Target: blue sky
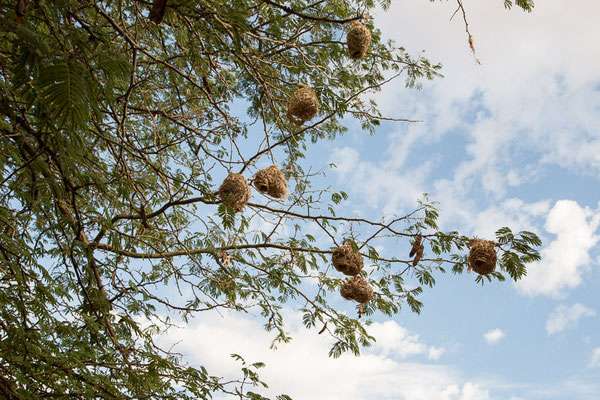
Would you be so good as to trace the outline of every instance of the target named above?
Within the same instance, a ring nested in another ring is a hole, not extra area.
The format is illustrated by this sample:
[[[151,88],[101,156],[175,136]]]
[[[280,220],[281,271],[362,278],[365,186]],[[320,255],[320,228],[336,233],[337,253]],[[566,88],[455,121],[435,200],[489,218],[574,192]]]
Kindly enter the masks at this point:
[[[464,234],[491,238],[498,227],[535,231],[543,238],[542,261],[530,266],[528,278],[516,284],[508,282],[477,286],[474,275],[436,275],[437,285],[421,296],[425,306],[420,316],[405,310],[392,319],[376,316],[370,330],[378,341],[359,358],[347,354],[335,360],[326,357],[332,340],[305,330],[293,308],[285,310],[293,340],[276,351],[269,350],[271,336],[262,331],[262,323],[251,316],[235,314],[205,314],[180,329],[172,329],[161,341],[178,342],[177,349],[215,374],[235,376],[240,368],[227,357],[231,353],[239,353],[249,360],[268,363],[260,375],[271,385],[266,394],[286,393],[297,399],[436,399],[459,400],[600,399],[600,54],[600,3],[581,0],[538,0],[533,14],[504,10],[502,0],[463,0],[481,66],[474,62],[460,17],[448,21],[456,6],[455,2],[396,1],[388,12],[375,15],[375,25],[414,55],[424,49],[431,60],[443,62],[445,78],[425,83],[421,92],[405,88],[402,79],[374,95],[386,116],[425,120],[417,124],[384,123],[373,137],[348,120],[349,134],[335,140],[312,145],[307,163],[320,170],[333,161],[338,167],[329,171],[324,183],[351,195],[343,207],[347,212],[372,217],[412,210],[424,191],[440,202],[442,230],[458,229]],[[339,307],[353,314],[354,306],[339,300]],[[369,182],[355,187],[348,182]]]

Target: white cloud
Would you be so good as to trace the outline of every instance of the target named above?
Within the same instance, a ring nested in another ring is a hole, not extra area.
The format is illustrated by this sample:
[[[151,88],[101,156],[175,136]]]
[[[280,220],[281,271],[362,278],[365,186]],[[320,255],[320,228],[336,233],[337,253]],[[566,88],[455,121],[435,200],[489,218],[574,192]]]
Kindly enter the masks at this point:
[[[336,165],[336,171],[344,178],[349,175],[353,173],[356,167],[359,160],[359,153],[354,149],[347,147],[335,149],[333,153],[330,161]]]
[[[499,341],[505,337],[504,333],[501,329],[497,328],[484,333],[484,337],[486,342],[491,345],[498,343]]]
[[[460,400],[490,400],[492,399],[488,391],[482,389],[477,385],[468,382],[463,386],[462,393]]]
[[[538,231],[535,221],[540,217],[545,216],[550,208],[550,202],[545,200],[533,203],[529,203],[517,198],[507,198],[497,203],[493,203],[483,210],[476,210],[474,204],[472,208],[464,208],[457,213],[454,208],[448,209],[454,213],[441,218],[445,225],[456,224],[462,221],[463,229],[467,232],[472,233],[478,237],[491,238],[495,238],[495,232],[499,227],[508,226],[515,232],[523,230],[534,231]],[[459,196],[452,200],[446,197],[441,200],[444,206],[447,200],[451,206],[459,207],[461,200]]]
[[[488,237],[499,227],[522,225],[531,230],[532,220],[540,215],[518,207],[518,199],[503,199],[508,191],[544,176],[544,169],[550,164],[594,174],[600,170],[600,115],[597,111],[600,94],[596,89],[600,80],[600,58],[590,59],[587,49],[579,45],[591,45],[593,37],[600,37],[600,27],[594,19],[594,12],[600,12],[600,3],[591,5],[579,0],[566,7],[560,0],[548,0],[536,5],[535,13],[527,14],[519,10],[505,11],[501,3],[465,2],[481,65],[476,65],[468,47],[462,21],[457,16],[450,24],[447,19],[454,11],[454,4],[408,0],[401,3],[393,3],[389,12],[376,14],[375,21],[386,36],[393,38],[413,53],[426,48],[431,59],[443,61],[446,78],[425,83],[425,90],[418,92],[404,89],[401,79],[376,96],[386,115],[424,119],[425,123],[401,125],[390,134],[381,160],[369,163],[362,161],[363,148],[353,149],[344,169],[366,185],[359,189],[369,205],[389,213],[410,205],[426,191],[441,203],[440,226]],[[542,277],[541,287],[532,281],[522,287],[525,293],[559,295],[562,289],[579,285],[582,265],[571,263],[568,276]],[[430,146],[442,138],[458,144],[446,154],[446,148],[434,150]],[[444,176],[432,176],[430,172],[441,164]],[[531,203],[550,208],[547,200]],[[578,38],[578,46],[573,46],[573,37]]]
[[[591,317],[596,315],[596,311],[579,303],[577,303],[570,307],[563,305],[558,306],[550,315],[545,326],[548,335],[556,334],[569,329],[574,329],[577,325],[581,317]]]
[[[596,347],[592,352],[591,360],[590,361],[589,366],[593,368],[596,367],[600,367],[600,347]]]
[[[400,213],[404,206],[413,209],[416,205],[416,200],[421,198],[424,191],[422,183],[429,171],[431,163],[425,163],[414,169],[399,172],[386,163],[361,161],[356,150],[345,147],[336,149],[332,153],[330,160],[338,166],[337,170],[340,181],[352,184],[347,188],[342,188],[354,194],[363,197],[369,207],[382,210],[384,215]],[[358,186],[356,182],[362,183]]]
[[[437,347],[431,346],[429,349],[428,354],[428,358],[431,360],[435,361],[439,360],[441,356],[445,351],[446,350],[442,347]]]
[[[559,333],[568,329],[572,329],[576,328],[580,318],[587,317],[592,317],[596,315],[596,311],[581,304],[577,303],[569,307],[562,305],[559,306],[551,313],[546,322],[546,331],[549,335],[553,335]]]
[[[466,379],[460,371],[450,366],[436,365],[404,360],[409,357],[427,357],[435,359],[441,355],[443,349],[433,346],[426,346],[420,339],[393,321],[372,324],[367,330],[378,338],[372,349],[364,349],[360,358],[346,353],[336,360],[326,356],[333,340],[324,334],[319,336],[316,330],[305,330],[297,313],[285,312],[290,325],[288,331],[294,339],[289,343],[279,345],[277,350],[268,350],[272,335],[263,331],[261,323],[235,314],[225,314],[223,318],[215,314],[206,314],[182,328],[172,328],[159,341],[167,349],[175,342],[174,351],[183,353],[191,364],[205,366],[210,374],[230,378],[239,376],[239,365],[228,356],[232,353],[240,354],[249,362],[263,361],[267,366],[259,371],[261,378],[269,384],[269,389],[252,389],[265,395],[288,394],[296,400],[311,399],[335,400],[344,398],[361,399],[389,399],[422,400],[426,399],[455,400],[491,400],[489,390],[481,386],[473,377]]]
[[[377,340],[372,346],[373,350],[384,356],[395,356],[404,359],[410,356],[426,353],[427,347],[424,343],[419,341],[419,335],[410,335],[407,329],[400,326],[393,320],[389,320],[382,323],[374,323],[369,329],[370,334],[374,336]]]
[[[600,36],[600,28],[593,17],[600,11],[599,4],[576,0],[565,7],[561,0],[549,0],[536,4],[535,13],[527,14],[517,10],[510,12],[504,10],[501,3],[473,2],[465,3],[478,54],[483,63],[478,67],[469,51],[461,17],[448,24],[447,18],[454,12],[453,3],[431,5],[414,0],[393,4],[389,13],[379,13],[376,20],[386,36],[393,38],[412,52],[426,48],[431,59],[443,61],[446,78],[426,85],[428,101],[414,101],[417,95],[404,91],[402,96],[396,95],[404,82],[399,82],[382,93],[380,102],[389,114],[401,109],[404,117],[425,118],[424,128],[408,134],[409,139],[403,141],[402,154],[410,153],[410,148],[425,140],[435,139],[461,129],[470,141],[467,152],[471,159],[462,164],[457,172],[465,178],[474,175],[487,176],[480,181],[488,191],[503,191],[503,186],[517,183],[523,175],[524,170],[505,173],[512,166],[510,153],[525,148],[531,150],[529,158],[537,153],[541,160],[567,167],[600,169],[600,138],[596,133],[600,118],[595,110],[600,94],[595,88],[600,78],[600,59],[589,57],[588,49],[594,46],[592,38]],[[427,26],[436,26],[437,30],[429,30]],[[577,38],[577,46],[573,45],[573,38]],[[441,33],[446,40],[438,40]]]
[[[423,191],[431,193],[433,199],[440,201],[445,213],[452,214],[455,220],[476,221],[478,212],[489,208],[473,195],[487,195],[501,212],[504,197],[510,188],[523,185],[544,176],[544,169],[549,163],[579,172],[596,175],[600,170],[600,114],[596,111],[600,100],[600,58],[589,58],[589,50],[600,33],[595,17],[600,11],[600,4],[577,0],[566,5],[560,0],[548,0],[536,3],[535,12],[528,14],[519,10],[505,11],[501,3],[464,2],[482,66],[475,63],[468,47],[461,17],[448,22],[448,18],[455,10],[455,3],[432,3],[416,0],[393,3],[388,13],[377,13],[374,20],[385,36],[393,38],[412,53],[427,49],[427,56],[444,64],[443,72],[448,78],[425,83],[425,90],[417,92],[404,89],[400,79],[376,95],[386,115],[424,119],[422,124],[401,125],[390,135],[385,157],[376,166],[386,171],[379,177],[397,190],[389,197],[388,190],[372,191],[389,200],[391,209],[402,201],[410,204]],[[419,178],[408,173],[425,160],[430,163],[442,165],[452,176],[434,177],[439,180],[431,188],[429,175]],[[446,149],[432,151],[429,146],[444,138],[459,145],[446,154]],[[361,165],[359,152],[355,165]],[[486,232],[493,230],[486,225]],[[481,226],[474,227],[478,233]]]
[[[600,221],[600,212],[581,207],[577,202],[570,200],[562,200],[556,202],[546,218],[545,229],[549,232],[555,234],[556,238],[541,251],[542,260],[528,265],[526,277],[517,283],[517,287],[522,293],[532,296],[541,294],[562,297],[564,289],[577,287],[582,281],[582,273],[591,261],[589,252],[596,245],[600,239],[596,234]]]

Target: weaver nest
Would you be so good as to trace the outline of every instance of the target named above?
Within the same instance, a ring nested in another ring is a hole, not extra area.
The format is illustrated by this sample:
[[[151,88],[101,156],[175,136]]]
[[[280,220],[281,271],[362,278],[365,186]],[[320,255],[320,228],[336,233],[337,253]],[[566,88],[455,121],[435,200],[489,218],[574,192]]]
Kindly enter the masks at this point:
[[[300,126],[317,115],[319,108],[319,101],[313,89],[306,85],[301,85],[292,95],[289,100],[288,105],[287,118],[293,123],[298,126]]]
[[[371,34],[370,30],[361,23],[357,21],[353,21],[351,24],[352,28],[350,30],[347,35],[347,44],[349,55],[351,59],[358,60],[362,59],[365,55],[371,42]]]
[[[287,184],[282,173],[276,165],[273,165],[257,172],[253,179],[253,185],[259,192],[268,194],[270,196],[276,198],[286,198],[288,194]]]
[[[472,239],[468,261],[470,268],[481,275],[486,275],[494,272],[497,260],[497,255],[495,249],[495,242],[481,239]]]
[[[362,255],[358,251],[354,251],[349,242],[346,242],[345,244],[335,249],[332,255],[332,263],[336,270],[345,274],[346,275],[354,276],[360,273],[363,267],[363,262]]]
[[[245,179],[241,174],[233,173],[229,173],[219,188],[219,196],[223,203],[232,208],[236,212],[241,211],[250,198],[250,189]]]
[[[360,275],[358,275],[351,278],[343,284],[340,290],[340,293],[343,298],[349,300],[353,300],[357,302],[362,304],[368,302],[372,298],[373,294],[373,289],[369,283]]]

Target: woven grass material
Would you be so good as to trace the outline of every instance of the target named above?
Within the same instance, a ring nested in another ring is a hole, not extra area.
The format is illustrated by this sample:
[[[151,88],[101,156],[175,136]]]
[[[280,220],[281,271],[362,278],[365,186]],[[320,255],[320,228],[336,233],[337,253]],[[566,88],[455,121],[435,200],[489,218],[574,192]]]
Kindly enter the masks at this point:
[[[288,194],[287,184],[283,175],[277,165],[273,165],[257,172],[253,179],[253,185],[259,192],[267,194],[272,197],[277,198],[286,198]]]
[[[337,248],[333,251],[332,260],[333,265],[336,270],[350,276],[354,276],[360,273],[363,267],[363,262],[362,255],[358,251],[354,251],[351,246],[347,241],[344,245]]]
[[[234,173],[230,173],[220,186],[218,194],[223,203],[231,207],[236,212],[240,212],[243,208],[250,198],[250,190],[245,178],[240,174]]]
[[[319,102],[316,94],[313,89],[306,85],[300,85],[300,86],[289,99],[288,106],[287,116],[290,121],[296,125],[300,126],[317,115],[319,108]]]
[[[468,259],[469,267],[479,274],[486,275],[494,272],[497,260],[497,255],[495,249],[495,242],[481,239],[474,239],[471,243],[471,247]]]
[[[357,301],[359,303],[365,303],[369,301],[373,296],[373,289],[369,283],[360,275],[358,275],[351,278],[343,284],[340,290],[340,294],[344,299]]]
[[[356,60],[362,59],[365,55],[370,45],[371,41],[371,33],[369,29],[361,23],[357,21],[353,21],[351,24],[351,28],[347,35],[347,45],[349,53],[350,58]]]

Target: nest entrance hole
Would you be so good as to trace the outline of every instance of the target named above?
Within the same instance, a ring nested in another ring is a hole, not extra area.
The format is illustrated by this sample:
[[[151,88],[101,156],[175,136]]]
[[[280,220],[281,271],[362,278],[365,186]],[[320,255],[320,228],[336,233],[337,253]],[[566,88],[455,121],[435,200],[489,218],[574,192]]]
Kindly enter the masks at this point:
[[[362,256],[359,252],[354,250],[349,242],[346,242],[345,244],[335,249],[332,255],[332,261],[334,268],[338,271],[350,276],[354,276],[360,273],[363,267],[363,261]]]
[[[350,58],[356,60],[360,60],[365,56],[368,49],[370,45],[372,39],[370,30],[358,21],[353,21],[351,24],[351,28],[347,35],[347,45],[349,53]]]
[[[469,266],[477,273],[481,275],[487,275],[495,271],[497,260],[497,256],[495,248],[495,242],[481,239],[473,239],[468,259]]]
[[[272,197],[277,198],[286,198],[288,194],[287,184],[283,175],[283,174],[275,164],[270,167],[259,171],[254,178],[253,184],[259,192],[267,194]]]
[[[343,284],[340,290],[340,293],[343,298],[349,300],[353,300],[361,304],[368,302],[373,296],[373,289],[371,285],[360,274],[351,278]]]

